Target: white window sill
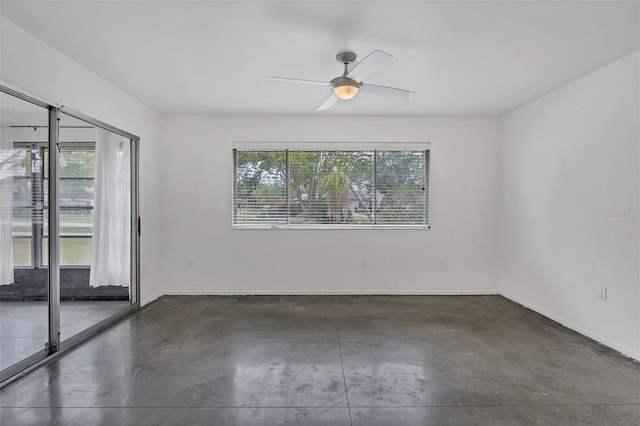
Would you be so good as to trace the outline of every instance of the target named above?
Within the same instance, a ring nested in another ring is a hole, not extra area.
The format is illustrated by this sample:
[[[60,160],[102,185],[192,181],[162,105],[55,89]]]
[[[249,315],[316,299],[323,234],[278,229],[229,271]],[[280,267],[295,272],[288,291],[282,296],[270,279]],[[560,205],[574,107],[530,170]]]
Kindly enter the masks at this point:
[[[391,229],[398,230],[424,230],[431,229],[431,225],[290,225],[284,224],[262,225],[240,224],[233,224],[231,229],[250,230],[376,230],[383,229],[387,230]]]

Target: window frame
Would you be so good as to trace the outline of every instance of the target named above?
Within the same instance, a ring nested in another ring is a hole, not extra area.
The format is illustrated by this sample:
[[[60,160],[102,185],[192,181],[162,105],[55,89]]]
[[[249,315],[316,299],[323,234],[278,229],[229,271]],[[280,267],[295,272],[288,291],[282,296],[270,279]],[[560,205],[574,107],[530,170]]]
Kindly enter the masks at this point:
[[[430,179],[431,165],[430,167],[431,147],[429,142],[388,143],[384,142],[350,143],[332,142],[328,143],[318,142],[289,143],[275,142],[233,142],[232,147],[232,162],[231,197],[230,208],[232,229],[247,230],[266,230],[270,229],[285,230],[349,230],[353,229],[368,230],[375,229],[418,230],[431,229],[430,210],[430,200],[431,196]],[[294,224],[290,223],[289,209],[287,209],[287,223],[270,224],[266,223],[259,224],[235,223],[237,152],[240,151],[285,152],[287,175],[286,183],[287,191],[287,205],[289,205],[289,152],[310,151],[324,151],[343,152],[366,151],[373,153],[373,163],[374,183],[376,178],[377,151],[403,152],[412,151],[420,151],[424,152],[425,165],[424,169],[425,197],[425,224],[340,224],[336,223],[326,224]]]

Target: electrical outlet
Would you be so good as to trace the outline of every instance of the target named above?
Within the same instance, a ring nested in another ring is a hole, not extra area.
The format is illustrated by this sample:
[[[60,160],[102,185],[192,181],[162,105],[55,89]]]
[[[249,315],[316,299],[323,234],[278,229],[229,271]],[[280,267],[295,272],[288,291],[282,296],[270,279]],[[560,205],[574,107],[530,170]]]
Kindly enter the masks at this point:
[[[440,262],[440,267],[442,268],[446,268],[447,266],[447,260],[445,259],[441,259]]]
[[[600,290],[599,295],[599,299],[603,301],[607,301],[608,295],[608,288],[606,287],[601,287]]]

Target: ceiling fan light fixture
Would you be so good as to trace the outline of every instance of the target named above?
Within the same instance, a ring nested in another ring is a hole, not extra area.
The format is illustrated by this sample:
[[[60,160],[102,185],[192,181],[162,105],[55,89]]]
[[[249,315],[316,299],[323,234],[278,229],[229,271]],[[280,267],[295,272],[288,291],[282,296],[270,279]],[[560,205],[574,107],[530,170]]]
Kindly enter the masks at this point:
[[[333,88],[334,92],[340,99],[347,100],[352,98],[355,97],[359,90],[360,89],[356,86],[344,85],[342,86],[338,86]]]
[[[360,84],[353,80],[345,77],[338,77],[331,81],[333,91],[338,98],[345,100],[351,99],[356,96],[360,88]]]

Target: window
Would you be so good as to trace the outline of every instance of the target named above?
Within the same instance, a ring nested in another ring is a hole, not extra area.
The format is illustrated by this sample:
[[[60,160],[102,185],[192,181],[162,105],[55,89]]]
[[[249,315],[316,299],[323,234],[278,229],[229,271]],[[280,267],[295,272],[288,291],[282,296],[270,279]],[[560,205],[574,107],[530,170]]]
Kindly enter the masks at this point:
[[[32,160],[32,149],[20,148],[15,147],[14,150],[12,167],[13,199],[13,218],[12,227],[13,261],[15,266],[20,267],[30,267],[33,265],[32,258],[32,250],[33,246],[32,237],[33,215],[32,200],[38,196],[32,193],[32,169],[41,164],[41,162]],[[35,155],[39,155],[38,151]]]
[[[35,143],[15,142],[14,147],[15,164],[13,168],[13,243],[14,265],[20,267],[38,267],[47,266],[48,249],[48,153],[45,143]],[[60,142],[59,166],[60,182],[60,261],[62,266],[89,266],[91,262],[91,246],[94,190],[95,142],[74,143],[70,142]]]
[[[288,149],[282,150],[247,149],[234,149],[234,172],[233,223],[235,227],[367,227],[403,226],[428,227],[429,150],[379,150],[375,149],[333,150]]]
[[[86,266],[91,265],[93,213],[95,187],[94,183],[95,163],[95,143],[88,143],[85,147],[69,144],[63,144],[59,156],[59,172],[60,180],[59,184],[60,232],[60,263],[64,266]]]

